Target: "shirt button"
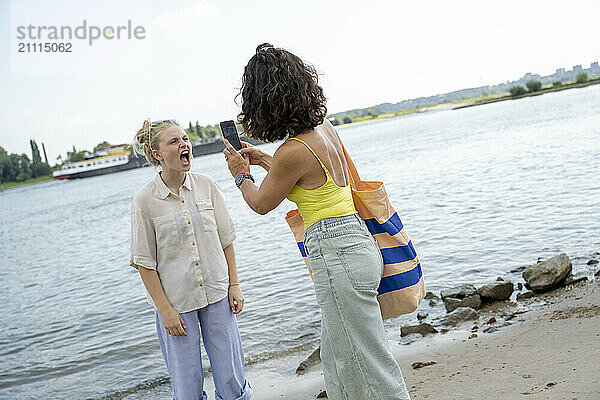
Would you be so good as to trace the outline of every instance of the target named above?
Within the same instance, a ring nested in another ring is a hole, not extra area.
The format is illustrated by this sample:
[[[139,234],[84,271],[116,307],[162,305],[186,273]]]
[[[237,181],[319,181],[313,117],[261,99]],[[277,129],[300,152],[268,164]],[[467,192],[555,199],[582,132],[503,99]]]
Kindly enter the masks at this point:
[[[195,242],[190,243],[193,245],[191,246],[195,246],[196,245]]]
[[[183,200],[180,201],[183,203],[185,203],[185,201]]]
[[[186,222],[189,224],[191,224],[191,221]]]
[[[198,266],[201,264],[198,262],[196,262],[195,265]]]

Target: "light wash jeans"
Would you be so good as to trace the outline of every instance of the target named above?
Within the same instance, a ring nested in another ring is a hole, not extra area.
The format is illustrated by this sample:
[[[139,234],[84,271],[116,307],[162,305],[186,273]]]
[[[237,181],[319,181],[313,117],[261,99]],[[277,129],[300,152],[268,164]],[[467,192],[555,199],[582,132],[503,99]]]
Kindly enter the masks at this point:
[[[308,261],[313,273],[316,298],[322,310],[321,343],[321,356],[327,395],[330,400],[394,400],[405,400],[410,399],[400,368],[391,353],[385,334],[384,327],[376,297],[383,269],[383,261],[377,244],[358,215],[328,218],[320,221],[308,228],[305,234],[305,247],[308,254]]]
[[[253,391],[245,379],[243,354],[241,340],[235,316],[230,309],[228,297],[224,299],[197,310],[181,314],[186,326],[187,336],[173,336],[168,334],[165,329],[159,312],[155,311],[157,332],[160,347],[171,378],[171,383],[173,390],[173,400],[207,400],[207,395],[203,388],[204,379],[201,355],[201,336],[209,358],[215,386],[215,400],[246,400],[251,398]]]

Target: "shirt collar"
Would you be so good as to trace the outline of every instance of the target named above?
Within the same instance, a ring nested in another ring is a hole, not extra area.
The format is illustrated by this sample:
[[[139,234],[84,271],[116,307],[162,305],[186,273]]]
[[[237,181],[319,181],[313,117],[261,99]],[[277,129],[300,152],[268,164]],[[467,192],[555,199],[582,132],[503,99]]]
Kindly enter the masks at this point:
[[[184,181],[182,185],[182,187],[186,188],[187,190],[191,190],[191,180],[189,175],[190,174],[186,172]]]
[[[154,179],[155,191],[156,195],[161,199],[167,198],[170,193],[172,193],[170,189],[166,185],[163,181],[159,174],[157,174]],[[191,190],[191,184],[189,175],[186,171],[184,181],[182,187],[188,190]]]

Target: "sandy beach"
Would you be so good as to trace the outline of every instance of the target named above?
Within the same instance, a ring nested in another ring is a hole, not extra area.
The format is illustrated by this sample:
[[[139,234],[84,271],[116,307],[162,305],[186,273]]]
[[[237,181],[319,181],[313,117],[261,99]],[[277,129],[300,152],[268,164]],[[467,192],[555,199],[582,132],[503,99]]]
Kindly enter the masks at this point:
[[[402,369],[412,399],[450,400],[489,399],[516,399],[597,400],[600,396],[600,278],[563,287],[517,303],[508,301],[488,305],[481,308],[478,320],[466,322],[454,330],[429,336],[408,345],[392,344],[393,351]],[[292,399],[297,400],[314,399],[325,388],[319,363],[302,376],[291,376],[250,367],[247,376],[255,390],[254,398],[258,400]],[[170,398],[169,385],[154,389],[153,398]],[[417,362],[436,364],[414,369],[412,364]],[[208,378],[206,390],[212,397],[212,383]],[[127,396],[131,400],[137,396]]]
[[[496,303],[481,309],[479,320],[467,322],[458,330],[425,338],[413,344],[394,347],[394,353],[400,364],[413,400],[422,399],[550,399],[587,400],[600,399],[600,279],[572,285],[526,300],[518,305],[510,302]],[[303,377],[250,376],[256,390],[255,398],[260,400],[283,399],[314,399],[324,386],[319,366]],[[436,364],[417,369],[411,367],[413,362],[432,362]],[[480,326],[476,337],[469,339],[473,325]],[[496,323],[486,324],[494,316]],[[482,333],[490,327],[490,333]]]

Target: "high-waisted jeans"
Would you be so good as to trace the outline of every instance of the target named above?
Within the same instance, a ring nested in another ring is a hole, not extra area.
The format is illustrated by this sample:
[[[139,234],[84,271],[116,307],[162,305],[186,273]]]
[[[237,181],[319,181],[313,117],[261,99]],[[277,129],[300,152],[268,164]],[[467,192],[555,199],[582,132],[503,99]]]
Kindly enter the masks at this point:
[[[368,399],[403,400],[410,399],[400,368],[391,353],[386,337],[378,303],[376,296],[383,269],[383,260],[377,244],[358,215],[328,218],[320,221],[308,228],[305,234],[305,246],[313,275],[316,299],[322,310],[321,343],[321,356],[327,395],[330,400],[363,400]]]

